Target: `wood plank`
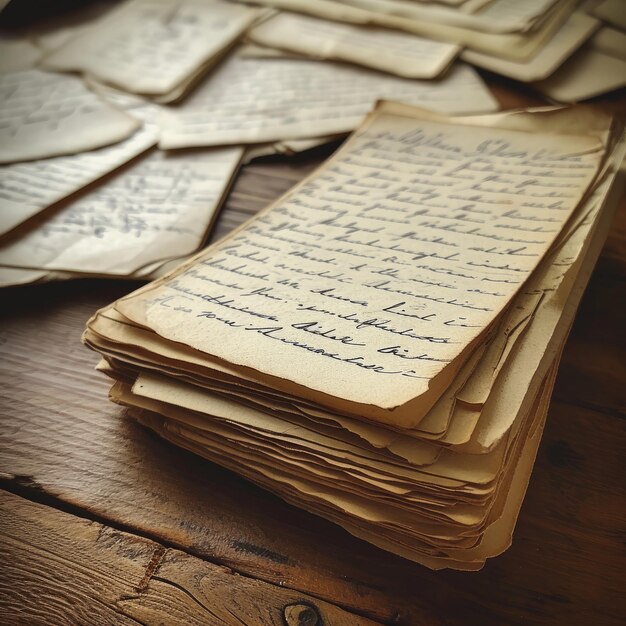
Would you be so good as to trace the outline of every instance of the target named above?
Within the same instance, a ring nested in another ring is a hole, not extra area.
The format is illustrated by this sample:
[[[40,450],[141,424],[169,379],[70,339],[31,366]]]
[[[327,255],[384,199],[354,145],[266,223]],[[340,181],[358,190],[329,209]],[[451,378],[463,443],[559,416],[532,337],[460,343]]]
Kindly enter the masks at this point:
[[[141,624],[240,626],[244,624],[263,626],[313,626],[327,624],[342,626],[376,626],[375,622],[349,613],[323,601],[273,585],[237,575],[229,569],[217,566],[155,542],[0,491],[0,562],[4,565],[0,589],[0,613],[4,624],[32,626],[39,624],[64,626],[68,624],[110,625]]]

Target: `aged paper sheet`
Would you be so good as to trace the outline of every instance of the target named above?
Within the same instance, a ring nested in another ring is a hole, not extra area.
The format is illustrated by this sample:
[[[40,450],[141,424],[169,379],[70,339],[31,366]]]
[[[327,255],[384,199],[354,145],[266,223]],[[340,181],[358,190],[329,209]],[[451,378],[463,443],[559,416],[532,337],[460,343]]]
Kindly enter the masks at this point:
[[[241,158],[241,147],[169,155],[156,150],[142,157],[117,173],[104,185],[98,186],[65,205],[42,224],[12,241],[0,246],[0,264],[21,268],[60,270],[87,273],[129,275],[145,266],[194,252],[203,240]]]
[[[373,108],[376,100],[387,98],[446,112],[481,112],[497,110],[497,103],[475,71],[467,65],[457,65],[440,81],[418,81],[383,75],[371,70],[335,63],[289,59],[250,59],[235,56],[225,62],[183,104],[165,111],[161,122],[162,132],[160,146],[165,149],[196,146],[269,142],[349,132],[357,126],[365,114]]]
[[[4,165],[0,169],[0,237],[51,205],[76,192],[127,162],[156,144],[158,140],[158,128],[151,124],[145,124],[128,138],[116,144],[72,155],[67,155],[32,161]]]
[[[85,151],[116,143],[128,137],[140,126],[140,122],[110,105],[91,91],[76,77],[45,72],[34,69],[0,75],[0,163],[32,160]]]
[[[467,350],[500,313],[548,249],[594,177],[602,154],[601,143],[592,137],[553,135],[547,148],[544,134],[447,124],[423,113],[424,119],[378,114],[343,146],[320,172],[311,176],[246,227],[218,243],[206,255],[142,295],[123,300],[117,306],[124,315],[162,335],[240,366],[253,367],[271,376],[296,383],[305,398],[308,389],[359,404],[362,411],[369,405],[390,409],[438,389],[435,379],[456,369],[462,351]],[[220,329],[219,339],[207,334],[203,327]],[[300,363],[297,374],[293,368],[294,358]],[[238,345],[235,355],[228,346]]]
[[[258,10],[234,5],[216,0],[131,0],[109,14],[82,34],[73,38],[45,59],[45,65],[54,69],[82,71],[129,91],[151,95],[166,94],[172,91],[212,58],[217,57],[244,33],[245,29],[259,16]]]
[[[543,47],[566,20],[575,8],[575,0],[560,0],[533,29],[527,32],[484,32],[458,26],[395,15],[348,4],[334,0],[316,0],[312,3],[308,0],[255,0],[260,4],[280,9],[308,14],[334,21],[383,26],[416,34],[424,37],[468,47],[472,49],[490,54],[520,61],[529,59]]]
[[[405,77],[426,79],[436,77],[446,69],[460,50],[460,46],[426,39],[407,33],[380,28],[337,23],[297,14],[281,13],[251,30],[247,35],[251,40],[264,46],[282,49],[311,57],[347,61]]]

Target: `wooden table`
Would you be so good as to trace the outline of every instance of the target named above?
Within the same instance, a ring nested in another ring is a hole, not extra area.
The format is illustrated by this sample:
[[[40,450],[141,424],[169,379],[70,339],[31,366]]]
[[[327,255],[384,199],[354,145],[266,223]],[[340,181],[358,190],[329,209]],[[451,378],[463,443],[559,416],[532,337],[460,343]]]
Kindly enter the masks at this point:
[[[626,269],[626,207],[622,207],[584,299],[564,355],[539,455],[510,550],[489,562],[481,573],[433,572],[357,540],[338,527],[288,505],[233,474],[162,441],[124,416],[122,409],[107,401],[107,380],[93,370],[98,357],[80,344],[81,329],[94,310],[135,288],[138,284],[92,279],[4,290],[0,342],[2,444],[0,452],[0,624],[203,624],[223,626],[438,625],[580,624],[585,626],[623,623],[626,608],[623,600],[625,507],[626,383],[624,340]],[[257,162],[243,169],[223,211],[216,236],[225,232],[289,188],[321,160],[323,150],[307,157]],[[530,101],[491,79],[505,108]],[[609,101],[614,109],[624,101]]]

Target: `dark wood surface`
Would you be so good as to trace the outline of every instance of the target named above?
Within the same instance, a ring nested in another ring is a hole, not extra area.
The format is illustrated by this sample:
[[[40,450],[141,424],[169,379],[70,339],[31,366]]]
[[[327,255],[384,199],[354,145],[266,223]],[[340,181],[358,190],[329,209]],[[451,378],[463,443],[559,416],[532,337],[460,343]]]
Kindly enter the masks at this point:
[[[623,204],[585,296],[566,347],[541,447],[511,548],[478,573],[433,572],[357,540],[338,527],[288,505],[229,472],[166,443],[125,417],[121,409],[107,401],[108,380],[93,370],[98,357],[80,344],[81,329],[92,312],[139,285],[132,282],[83,280],[3,290],[0,329],[0,624],[182,624],[314,626],[377,624],[429,626],[433,625],[622,624],[626,616],[623,588],[625,578],[626,372],[625,342],[626,256],[626,208]],[[323,158],[325,150],[294,159],[271,159],[251,164],[242,170],[218,223],[216,238],[292,186]],[[494,86],[505,108],[534,102],[500,83]],[[617,108],[621,102],[608,100],[602,105]]]

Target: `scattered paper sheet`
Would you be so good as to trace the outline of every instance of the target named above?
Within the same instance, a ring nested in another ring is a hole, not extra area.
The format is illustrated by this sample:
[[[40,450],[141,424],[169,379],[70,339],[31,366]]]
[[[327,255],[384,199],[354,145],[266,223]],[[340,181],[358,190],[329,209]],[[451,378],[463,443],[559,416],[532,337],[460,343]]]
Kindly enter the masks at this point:
[[[105,82],[109,82],[128,91],[151,95],[168,94],[213,58],[217,58],[242,35],[245,30],[259,15],[257,10],[230,4],[216,0],[130,0],[98,22],[83,34],[72,39],[45,59],[44,64],[49,68],[86,72]]]
[[[84,83],[75,77],[45,72],[35,69],[0,75],[0,163],[32,160],[85,151],[116,143],[128,137],[140,126],[140,122],[111,106],[85,87]]]
[[[283,59],[250,59],[235,56],[228,60],[181,105],[167,110],[161,119],[162,133],[159,146],[165,149],[196,146],[268,142],[344,133],[353,130],[378,99],[389,98],[447,112],[474,112],[496,110],[497,103],[475,71],[468,66],[457,65],[440,81],[418,81],[386,76],[370,70],[339,64],[307,60]]]
[[[0,237],[45,209],[119,167],[156,144],[158,140],[158,128],[151,124],[145,124],[128,138],[114,145],[72,155],[67,155],[32,161],[5,165],[0,168]]]
[[[311,57],[351,62],[408,78],[428,79],[438,76],[445,70],[460,51],[460,47],[452,44],[426,39],[407,33],[382,28],[361,26],[331,22],[303,15],[281,13],[251,30],[247,35],[251,40],[263,46],[283,49]]]
[[[445,41],[504,58],[508,58],[520,61],[529,59],[541,49],[567,19],[576,6],[576,0],[560,0],[529,32],[485,32],[459,26],[406,17],[346,4],[335,0],[271,0],[255,0],[256,3],[280,9],[312,15],[332,21],[346,22],[356,24],[382,26],[408,32],[439,41]]]
[[[170,155],[155,150],[116,173],[107,183],[91,190],[62,207],[42,224],[16,239],[0,246],[0,265],[22,268],[64,270],[84,273],[129,275],[146,266],[194,252],[202,242],[241,159],[241,147]]]

